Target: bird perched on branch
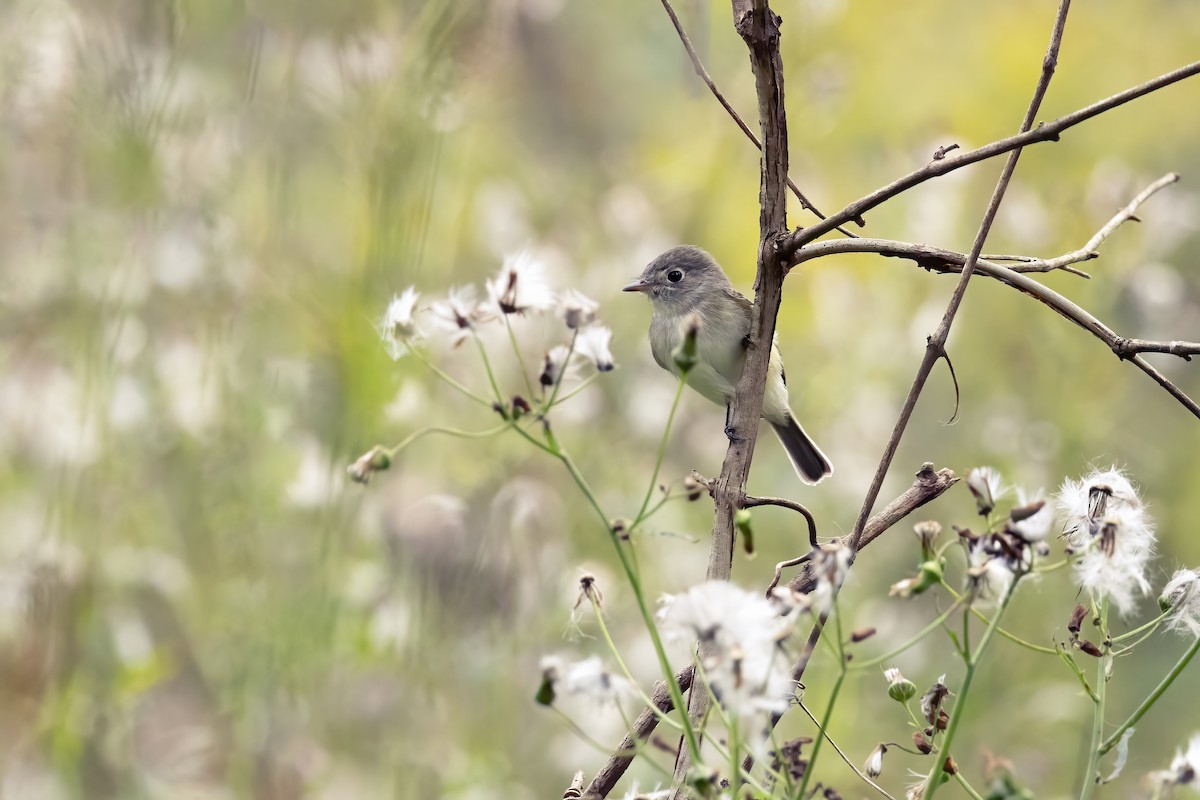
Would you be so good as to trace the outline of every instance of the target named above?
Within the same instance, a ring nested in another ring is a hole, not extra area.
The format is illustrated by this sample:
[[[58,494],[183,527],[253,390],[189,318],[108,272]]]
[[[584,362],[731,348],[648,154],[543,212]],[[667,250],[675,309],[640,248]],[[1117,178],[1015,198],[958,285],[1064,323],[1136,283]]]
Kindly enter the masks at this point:
[[[649,264],[638,279],[624,287],[623,291],[646,293],[654,310],[648,335],[654,360],[663,368],[677,375],[685,373],[686,383],[710,401],[726,407],[727,432],[735,386],[742,373],[751,324],[751,301],[736,291],[718,263],[706,251],[694,246],[678,246],[660,255]],[[807,484],[816,484],[834,471],[829,461],[801,427],[790,410],[782,359],[773,341],[763,399],[762,417],[770,423],[800,478]],[[695,363],[681,361],[676,355],[689,331],[695,329]]]

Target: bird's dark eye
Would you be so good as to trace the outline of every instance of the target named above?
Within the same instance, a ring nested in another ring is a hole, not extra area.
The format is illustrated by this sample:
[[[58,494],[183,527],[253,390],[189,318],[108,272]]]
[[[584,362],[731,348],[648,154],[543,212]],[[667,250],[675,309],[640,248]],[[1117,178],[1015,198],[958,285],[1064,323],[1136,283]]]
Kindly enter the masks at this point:
[[[683,277],[683,272],[677,269],[673,269],[667,273],[667,280],[673,283],[678,283]]]

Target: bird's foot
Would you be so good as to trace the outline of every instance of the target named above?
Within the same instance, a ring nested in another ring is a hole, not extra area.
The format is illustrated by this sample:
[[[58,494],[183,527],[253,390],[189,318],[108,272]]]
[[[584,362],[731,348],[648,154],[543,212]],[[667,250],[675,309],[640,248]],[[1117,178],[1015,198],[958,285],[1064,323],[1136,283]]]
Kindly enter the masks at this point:
[[[741,437],[736,434],[736,430],[732,424],[727,424],[723,431],[731,443],[732,442],[740,441]]]

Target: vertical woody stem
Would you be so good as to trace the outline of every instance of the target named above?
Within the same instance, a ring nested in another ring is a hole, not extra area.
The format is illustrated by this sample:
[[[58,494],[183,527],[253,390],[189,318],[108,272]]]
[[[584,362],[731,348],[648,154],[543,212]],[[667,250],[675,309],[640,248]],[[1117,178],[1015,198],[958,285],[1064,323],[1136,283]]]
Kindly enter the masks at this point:
[[[744,369],[736,388],[730,416],[731,435],[723,467],[713,491],[715,511],[707,579],[728,580],[731,574],[735,532],[734,517],[743,500],[762,410],[763,395],[786,267],[778,255],[777,242],[788,233],[786,214],[788,157],[782,62],[779,49],[781,19],[770,9],[766,0],[732,0],[734,26],[748,46],[756,84],[762,144],[760,192],[760,238],[749,344]],[[694,685],[689,695],[688,715],[698,722],[708,710],[710,697]],[[682,747],[675,768],[676,797],[687,795],[685,784],[691,759]],[[702,646],[699,657],[706,655]]]

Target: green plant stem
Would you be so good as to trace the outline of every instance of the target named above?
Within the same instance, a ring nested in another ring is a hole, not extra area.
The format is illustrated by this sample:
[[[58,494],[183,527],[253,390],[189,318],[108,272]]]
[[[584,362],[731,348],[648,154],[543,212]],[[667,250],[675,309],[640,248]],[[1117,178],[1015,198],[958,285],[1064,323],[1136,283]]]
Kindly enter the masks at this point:
[[[996,612],[982,635],[975,651],[967,659],[965,675],[940,749],[939,754],[948,757],[952,755],[951,747],[961,722],[965,715],[966,702],[981,658],[993,637],[999,631],[999,622],[1010,601],[1016,587],[1020,582],[1019,574],[1014,579]],[[923,800],[931,800],[942,782],[940,774],[945,759],[940,757],[938,762],[931,770],[926,780],[927,787]]]
[[[427,435],[437,433],[459,438],[474,439],[482,439],[497,435],[509,427],[507,423],[494,428],[481,431],[466,431],[458,429],[434,426],[417,430],[391,448],[383,448],[389,457],[394,457],[401,451],[417,440]]]
[[[659,473],[664,460],[669,436],[685,385],[685,378],[680,378],[668,417],[665,429],[658,448],[655,464],[647,490],[638,512],[631,526],[631,530],[646,518],[646,512],[655,489]]]
[[[962,775],[961,770],[955,772],[954,777],[963,789],[975,800],[985,800],[982,795],[979,794]]]
[[[1099,701],[1096,692],[1092,688],[1086,676],[1071,654],[1062,649],[1056,651],[1065,664],[1069,667],[1076,676],[1089,696],[1095,702]]]
[[[413,357],[446,383],[471,399],[485,406],[491,407],[492,402],[472,390],[452,377],[427,359],[416,350],[411,347],[409,351]]]
[[[614,642],[598,604],[593,602],[592,605],[600,632],[611,654],[622,672],[639,694],[640,698],[644,705],[655,713],[660,722],[678,730],[682,730],[682,725],[668,717],[641,688],[629,669]],[[626,729],[633,727],[627,724]]]
[[[630,557],[587,481],[565,450],[561,449],[547,425],[545,431],[550,445],[539,442],[523,428],[514,422],[510,426],[532,444],[555,457],[564,465],[574,481],[602,522],[616,551],[620,563],[633,591],[638,608],[651,639],[662,673],[675,708],[680,710],[684,736],[694,763],[700,763],[699,742],[690,719],[684,711],[683,696],[668,658],[660,635],[645,597],[641,583]]]
[[[491,387],[493,392],[495,402],[503,408],[504,401],[502,396],[488,357],[487,353],[482,341],[476,333],[472,330],[472,337],[480,354]]]
[[[1018,645],[1035,652],[1053,655],[1058,652],[1053,648],[1037,645],[1021,638],[1003,628],[998,628],[997,633],[1004,638]],[[943,581],[942,586],[957,600],[962,600],[964,596]],[[972,607],[970,612],[986,624],[990,625],[991,621],[985,614]]]
[[[842,759],[847,766],[858,775],[858,777],[873,788],[883,796],[889,800],[894,800],[896,799],[864,773],[849,759],[845,753],[829,735],[824,728],[821,728],[820,735],[829,741],[830,744]],[[808,708],[801,702],[798,704],[801,709],[809,718],[813,723],[819,725],[818,721]]]
[[[859,670],[875,666],[888,661],[912,647],[940,626],[958,606],[961,600],[957,600],[950,607],[909,640],[903,644],[884,654],[868,660],[852,662],[847,668],[851,670]]]
[[[807,787],[811,778],[815,771],[815,766],[821,749],[821,745],[826,737],[829,724],[843,684],[847,674],[847,668],[842,644],[844,640],[840,617],[837,606],[837,595],[834,594],[832,615],[834,619],[836,636],[837,655],[839,668],[822,720],[817,726],[820,733],[817,737],[804,775],[799,788],[794,796],[799,800],[804,800]]]
[[[1200,649],[1200,637],[1196,637],[1192,644],[1155,688],[1125,722],[1121,724],[1099,748],[1099,754],[1105,754],[1115,747],[1126,730],[1136,724],[1142,717],[1160,698],[1182,672]]]
[[[542,409],[543,413],[548,412],[554,405],[576,345],[578,336],[578,328],[573,333],[564,362],[555,381],[550,397],[545,402]]]
[[[558,403],[562,403],[574,397],[589,386],[599,378],[602,373],[596,372],[587,377],[556,401]]]
[[[1138,627],[1118,636],[1112,638],[1113,643],[1121,642],[1134,637],[1143,632],[1156,627],[1170,615],[1171,610],[1169,609],[1163,612],[1158,616]]]
[[[1103,733],[1107,678],[1107,672],[1112,659],[1111,652],[1105,652],[1098,660],[1094,704],[1094,714],[1087,766],[1079,796],[1081,800],[1089,798],[1098,782],[1098,769]],[[1099,617],[1101,630],[1107,637],[1107,626],[1109,606],[1109,600],[1106,596],[1101,603]]]
[[[509,340],[514,352],[530,400],[533,400],[534,390],[533,385],[530,378],[530,374],[512,328],[508,313],[504,315],[504,321]],[[566,365],[564,362],[564,372]]]

